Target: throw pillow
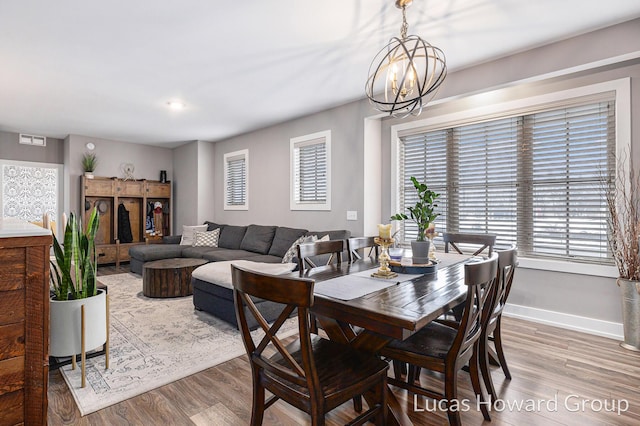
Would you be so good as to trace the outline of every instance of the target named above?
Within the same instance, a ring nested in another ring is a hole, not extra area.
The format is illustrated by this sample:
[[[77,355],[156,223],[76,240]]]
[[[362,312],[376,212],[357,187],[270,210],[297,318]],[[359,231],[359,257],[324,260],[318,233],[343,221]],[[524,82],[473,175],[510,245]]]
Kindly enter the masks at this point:
[[[194,225],[196,226],[183,225],[182,237],[180,245],[188,245],[193,246],[195,236],[195,232],[202,232],[207,231],[207,225]]]
[[[310,243],[318,241],[329,241],[329,235],[326,235],[319,239],[318,239],[317,235],[309,235],[305,236],[300,236],[291,246],[287,251],[283,257],[282,263],[288,263],[292,261],[297,255],[297,245],[301,244]]]
[[[205,231],[203,232],[199,231],[195,232],[195,240],[193,246],[196,247],[218,247],[218,242],[220,231],[220,227],[212,231]]]

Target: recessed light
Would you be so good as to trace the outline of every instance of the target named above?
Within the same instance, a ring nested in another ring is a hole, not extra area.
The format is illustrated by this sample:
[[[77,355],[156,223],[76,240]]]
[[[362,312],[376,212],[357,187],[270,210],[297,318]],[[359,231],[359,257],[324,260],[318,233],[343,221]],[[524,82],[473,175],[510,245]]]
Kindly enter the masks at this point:
[[[169,107],[170,108],[174,110],[181,110],[185,108],[185,104],[183,102],[177,101],[170,101],[166,103]]]

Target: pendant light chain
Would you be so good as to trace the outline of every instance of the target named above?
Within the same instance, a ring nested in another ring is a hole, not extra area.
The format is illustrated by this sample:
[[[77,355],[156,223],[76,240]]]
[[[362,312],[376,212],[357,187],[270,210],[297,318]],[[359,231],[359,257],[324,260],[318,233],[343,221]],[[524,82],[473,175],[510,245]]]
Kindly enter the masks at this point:
[[[407,37],[408,25],[406,18],[406,6],[404,3],[402,6],[402,18],[401,35],[401,39],[406,41]]]

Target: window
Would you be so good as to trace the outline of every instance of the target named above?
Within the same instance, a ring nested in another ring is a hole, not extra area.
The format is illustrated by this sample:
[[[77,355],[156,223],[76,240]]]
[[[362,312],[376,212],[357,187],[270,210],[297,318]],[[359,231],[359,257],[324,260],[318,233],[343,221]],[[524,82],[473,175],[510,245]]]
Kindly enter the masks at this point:
[[[399,136],[399,208],[402,212],[415,203],[415,191],[409,179],[413,176],[441,195],[438,200],[440,216],[436,221],[437,228],[457,232],[481,232],[496,233],[501,243],[517,243],[520,256],[586,261],[608,264],[612,261],[607,245],[606,204],[603,181],[615,173],[616,132],[614,95],[602,95],[599,99],[539,107],[522,115],[500,117],[438,129],[404,133]],[[415,239],[417,228],[410,220],[401,225],[404,240]]]
[[[232,152],[224,155],[224,210],[248,210],[248,166],[249,161],[248,150],[242,150],[240,151]]]
[[[331,131],[326,131],[291,139],[291,195],[290,206],[291,210],[331,210],[331,189],[330,168],[331,146]]]

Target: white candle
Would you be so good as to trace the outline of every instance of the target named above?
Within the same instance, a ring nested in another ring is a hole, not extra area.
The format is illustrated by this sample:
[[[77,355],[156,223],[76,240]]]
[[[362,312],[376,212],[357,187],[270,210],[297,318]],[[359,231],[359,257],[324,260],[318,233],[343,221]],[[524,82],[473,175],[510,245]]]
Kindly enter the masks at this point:
[[[390,239],[391,237],[391,224],[378,224],[379,233],[379,237],[385,239]]]

